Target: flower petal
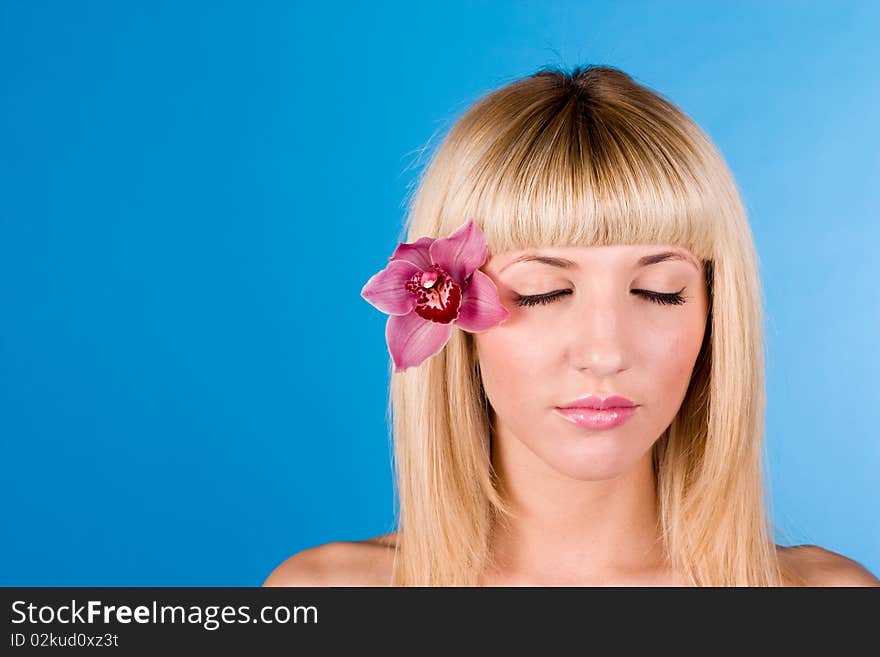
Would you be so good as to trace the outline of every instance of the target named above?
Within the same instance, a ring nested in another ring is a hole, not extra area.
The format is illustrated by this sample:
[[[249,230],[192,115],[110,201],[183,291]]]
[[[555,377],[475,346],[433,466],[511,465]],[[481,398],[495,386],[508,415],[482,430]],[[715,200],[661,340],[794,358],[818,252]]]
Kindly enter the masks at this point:
[[[386,341],[397,372],[419,365],[426,359],[438,353],[445,345],[451,335],[452,323],[442,324],[423,319],[414,312],[406,315],[394,315],[390,316],[386,325]]]
[[[488,255],[488,250],[481,230],[473,220],[469,220],[453,232],[449,237],[436,239],[430,246],[430,257],[432,262],[438,265],[453,277],[460,285],[464,285],[467,278],[484,263]]]
[[[394,261],[399,259],[408,261],[418,266],[423,271],[430,269],[431,263],[429,247],[435,240],[429,237],[423,237],[412,243],[400,243],[388,260]]]
[[[416,302],[415,296],[405,288],[405,283],[416,273],[420,271],[417,265],[405,260],[396,260],[391,262],[382,270],[370,278],[361,291],[361,296],[367,301],[383,312],[393,315],[404,315],[411,312],[415,308]]]
[[[493,327],[505,320],[509,315],[509,311],[500,303],[497,288],[491,278],[480,270],[473,271],[472,280],[464,291],[463,298],[458,317],[455,324],[465,331],[472,332],[481,332]]]

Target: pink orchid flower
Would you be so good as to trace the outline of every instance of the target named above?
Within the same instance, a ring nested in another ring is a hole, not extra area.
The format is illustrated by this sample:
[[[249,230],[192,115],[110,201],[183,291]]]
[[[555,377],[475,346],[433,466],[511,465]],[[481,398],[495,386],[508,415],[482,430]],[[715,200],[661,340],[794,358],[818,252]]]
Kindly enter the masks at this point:
[[[441,350],[451,336],[453,324],[466,331],[476,333],[492,328],[506,319],[510,314],[499,301],[497,288],[491,278],[478,269],[486,260],[488,252],[482,232],[473,220],[469,220],[448,237],[435,239],[423,237],[412,243],[399,243],[385,268],[371,277],[361,291],[361,296],[381,311],[389,314],[385,332],[387,344],[397,372],[418,365]]]

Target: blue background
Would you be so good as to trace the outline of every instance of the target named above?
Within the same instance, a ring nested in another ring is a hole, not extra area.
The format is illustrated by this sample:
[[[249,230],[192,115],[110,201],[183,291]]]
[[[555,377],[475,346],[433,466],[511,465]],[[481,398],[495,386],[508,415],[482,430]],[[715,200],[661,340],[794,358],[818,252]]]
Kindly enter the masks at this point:
[[[6,2],[0,4],[0,420],[4,540],[0,541],[3,585],[258,585],[287,555],[327,541],[364,539],[393,529],[392,479],[386,410],[388,374],[383,315],[359,297],[361,286],[385,264],[399,237],[407,197],[428,151],[465,108],[483,94],[545,65],[611,64],[673,99],[711,135],[729,161],[751,214],[765,288],[768,359],[768,450],[775,520],[787,533],[782,542],[813,543],[841,552],[880,574],[878,347],[878,239],[880,2],[460,2],[426,3],[156,2]]]

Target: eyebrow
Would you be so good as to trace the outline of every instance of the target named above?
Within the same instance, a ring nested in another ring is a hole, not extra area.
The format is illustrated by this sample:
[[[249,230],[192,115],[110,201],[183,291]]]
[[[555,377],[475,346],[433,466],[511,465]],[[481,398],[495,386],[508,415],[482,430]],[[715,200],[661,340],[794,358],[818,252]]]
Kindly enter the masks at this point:
[[[579,268],[576,262],[563,258],[537,255],[533,254],[527,254],[517,258],[503,267],[500,271],[520,262],[537,262],[551,266],[564,269]],[[665,251],[641,257],[637,262],[637,266],[642,267],[670,260],[680,260],[689,262],[699,269],[698,265],[694,259],[678,251]]]
[[[637,265],[641,267],[669,260],[680,260],[688,262],[692,264],[699,269],[698,264],[694,258],[688,255],[678,251],[668,251],[645,256],[639,259]]]

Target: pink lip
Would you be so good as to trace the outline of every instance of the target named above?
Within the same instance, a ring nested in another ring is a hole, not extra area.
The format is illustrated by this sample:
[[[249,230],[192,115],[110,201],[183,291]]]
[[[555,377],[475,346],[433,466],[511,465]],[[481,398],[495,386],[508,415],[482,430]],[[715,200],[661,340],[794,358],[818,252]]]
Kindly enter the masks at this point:
[[[628,399],[617,395],[613,395],[604,399],[594,396],[582,397],[565,406],[555,408],[556,412],[567,420],[580,427],[597,430],[610,429],[623,423],[634,414],[638,406]]]
[[[613,428],[623,423],[637,411],[638,406],[630,406],[626,407],[617,407],[599,410],[581,407],[555,409],[557,413],[567,420],[580,427],[589,429],[600,430]]]
[[[564,406],[557,407],[561,409],[573,409],[571,408],[601,410],[623,408],[629,408],[637,406],[633,401],[621,396],[613,395],[603,399],[593,396],[589,396],[578,399]]]

